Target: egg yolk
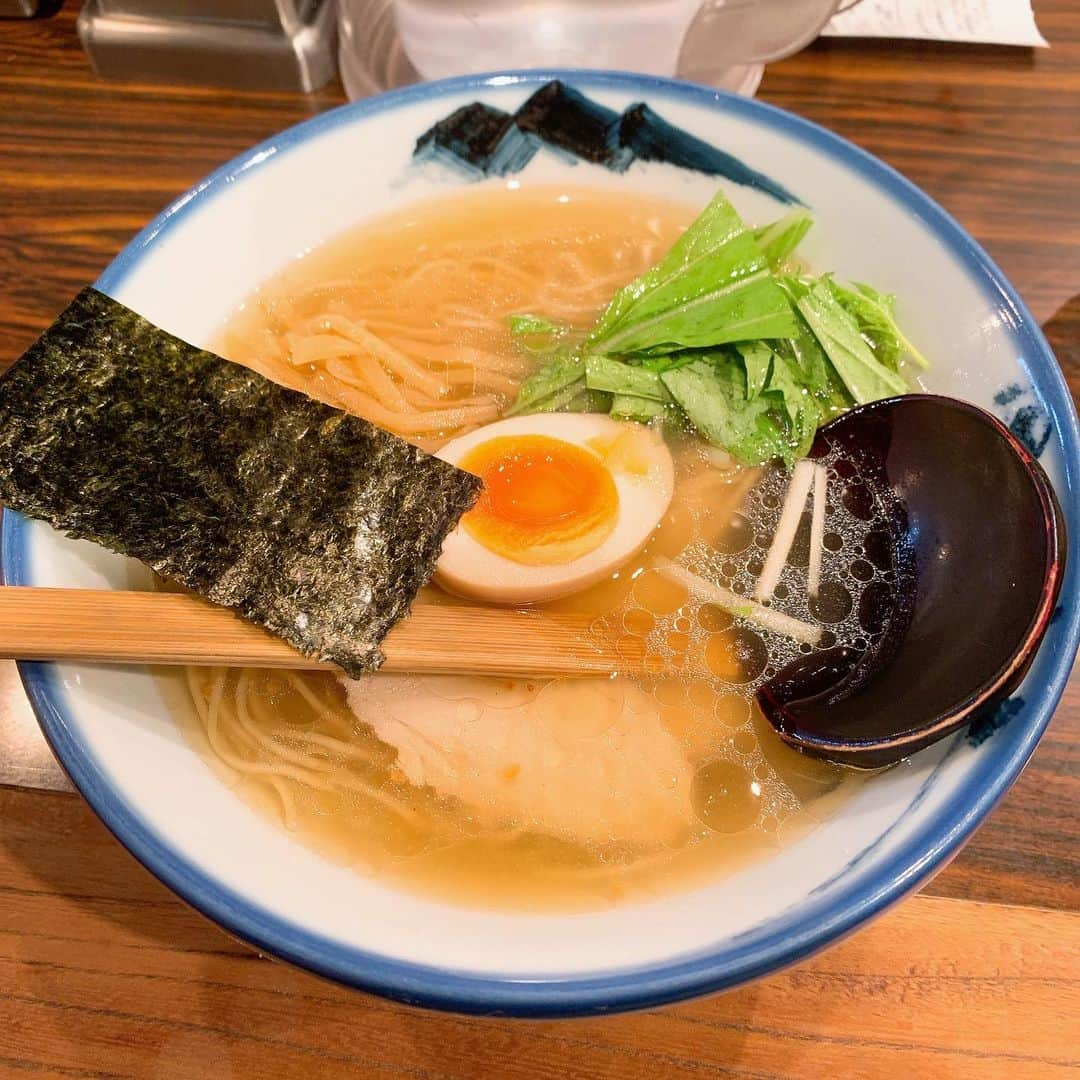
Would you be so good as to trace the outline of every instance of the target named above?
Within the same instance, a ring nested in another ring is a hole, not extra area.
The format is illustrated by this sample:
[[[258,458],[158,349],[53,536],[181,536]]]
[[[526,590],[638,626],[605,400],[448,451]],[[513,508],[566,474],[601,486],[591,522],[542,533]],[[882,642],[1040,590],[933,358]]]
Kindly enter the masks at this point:
[[[460,467],[481,477],[485,486],[475,507],[461,519],[464,529],[480,544],[495,553],[522,565],[555,565],[568,563],[598,548],[615,529],[620,499],[610,472],[593,452],[563,440],[541,435],[499,436],[476,446],[461,458]]]

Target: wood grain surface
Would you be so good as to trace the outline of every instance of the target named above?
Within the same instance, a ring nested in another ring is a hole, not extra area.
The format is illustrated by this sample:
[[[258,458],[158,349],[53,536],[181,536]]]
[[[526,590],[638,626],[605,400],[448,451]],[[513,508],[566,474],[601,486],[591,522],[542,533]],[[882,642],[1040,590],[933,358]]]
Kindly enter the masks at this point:
[[[427,1015],[340,990],[252,954],[176,901],[126,854],[76,797],[0,789],[0,1076],[223,1077],[407,1076],[412,1077],[937,1077],[1018,1078],[1076,1075],[1080,1065],[1080,685],[1075,675],[1046,736],[1020,781],[954,862],[918,895],[833,950],[738,992],[645,1015],[584,1022],[524,1024]],[[1050,51],[829,40],[768,69],[759,96],[835,129],[894,165],[937,199],[990,251],[1042,321],[1074,389],[1080,395],[1080,13],[1076,0],[1035,0]],[[77,45],[70,4],[57,18],[35,22],[0,22],[0,367],[10,362],[153,214],[211,168],[277,130],[342,100],[336,86],[309,97],[110,84],[94,77]]]
[[[86,589],[0,587],[0,657],[31,660],[66,660],[92,662],[338,670],[332,662],[314,660],[230,610],[190,594]],[[615,670],[643,674],[646,650],[643,639],[636,636],[593,633],[594,615],[430,604],[416,604],[408,617],[392,628],[382,645],[385,658],[381,671],[421,674],[466,674],[552,677],[610,673]]]
[[[423,1013],[357,995],[256,956],[183,906],[133,861],[79,803],[67,796],[0,790],[0,898],[0,1067],[63,1076],[302,1078],[329,1075],[435,1078],[577,1078],[848,1077],[977,1077],[983,1080],[1067,1077],[1078,1069],[1080,914],[916,896],[843,944],[786,972],[728,995],[634,1016],[565,1022],[482,1021]]]

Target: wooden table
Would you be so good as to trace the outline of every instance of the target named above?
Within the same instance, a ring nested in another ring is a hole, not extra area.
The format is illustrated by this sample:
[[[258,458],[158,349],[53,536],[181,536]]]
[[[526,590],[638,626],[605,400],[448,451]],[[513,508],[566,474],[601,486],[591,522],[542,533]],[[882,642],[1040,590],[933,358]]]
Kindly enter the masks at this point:
[[[0,788],[0,1075],[267,1078],[378,1074],[417,1077],[870,1077],[1063,1077],[1080,1067],[1080,684],[1075,676],[1050,729],[1021,780],[958,858],[919,894],[852,939],[790,971],[719,998],[637,1016],[584,1022],[518,1024],[421,1014],[352,994],[254,955],[187,909],[126,854],[75,796]],[[942,203],[989,249],[1047,328],[1077,394],[1080,384],[1080,16],[1075,0],[1046,0],[1035,5],[1051,51],[828,41],[768,70],[759,96],[826,124],[895,165]],[[0,366],[11,361],[152,214],[212,167],[265,136],[342,99],[337,86],[308,97],[107,84],[91,74],[75,39],[71,10],[49,21],[0,23]]]

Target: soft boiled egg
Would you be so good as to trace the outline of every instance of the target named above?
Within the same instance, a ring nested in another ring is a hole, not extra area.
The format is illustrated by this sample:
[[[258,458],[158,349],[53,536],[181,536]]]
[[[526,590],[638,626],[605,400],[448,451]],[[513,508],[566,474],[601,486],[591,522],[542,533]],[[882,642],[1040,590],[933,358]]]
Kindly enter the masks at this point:
[[[437,456],[480,477],[485,484],[477,503],[445,541],[435,580],[449,592],[498,604],[530,604],[572,594],[613,574],[644,545],[667,511],[673,494],[674,470],[671,454],[657,430],[595,414],[552,413],[517,417],[493,423],[446,443]]]

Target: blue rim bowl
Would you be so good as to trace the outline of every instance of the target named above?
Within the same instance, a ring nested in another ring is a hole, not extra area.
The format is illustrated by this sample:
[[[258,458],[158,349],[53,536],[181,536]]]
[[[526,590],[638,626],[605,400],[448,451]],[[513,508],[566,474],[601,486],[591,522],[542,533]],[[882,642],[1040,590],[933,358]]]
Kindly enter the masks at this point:
[[[1010,330],[1030,379],[1062,444],[1065,491],[1059,492],[1070,526],[1068,565],[1059,610],[1042,649],[1041,686],[1007,727],[999,731],[966,780],[930,822],[895,847],[884,862],[865,867],[865,852],[806,901],[776,920],[697,955],[606,974],[565,977],[484,976],[419,964],[348,947],[282,918],[223,886],[168,846],[109,783],[90,749],[72,728],[72,711],[53,664],[20,662],[21,678],[44,734],[70,778],[108,828],[137,859],[190,905],[257,949],[337,982],[410,1004],[465,1013],[542,1018],[576,1016],[648,1008],[734,987],[799,961],[844,936],[916,888],[947,863],[1013,783],[1034,750],[1063,692],[1080,639],[1080,429],[1071,396],[1055,359],[1033,316],[991,259],[948,213],[892,168],[856,146],[813,123],[769,105],[677,81],[612,72],[549,70],[472,76],[410,87],[325,112],[256,146],[214,172],[166,208],[126,246],[96,283],[106,293],[118,287],[147,251],[205,199],[288,150],[342,124],[447,94],[507,86],[535,87],[556,78],[580,88],[611,89],[680,100],[746,119],[795,139],[836,160],[900,204],[932,230],[943,245],[981,285]],[[0,571],[4,585],[33,583],[27,520],[5,511],[0,536]],[[923,785],[927,791],[943,761]]]

